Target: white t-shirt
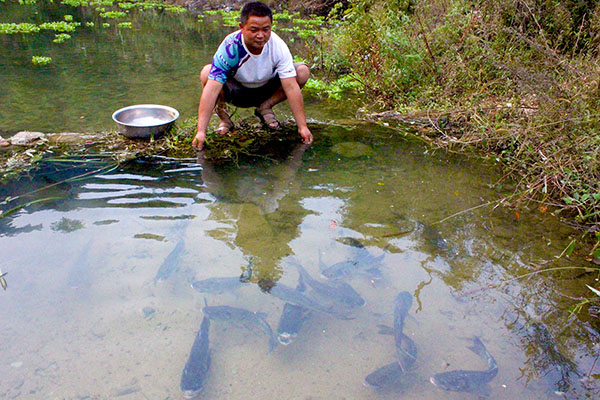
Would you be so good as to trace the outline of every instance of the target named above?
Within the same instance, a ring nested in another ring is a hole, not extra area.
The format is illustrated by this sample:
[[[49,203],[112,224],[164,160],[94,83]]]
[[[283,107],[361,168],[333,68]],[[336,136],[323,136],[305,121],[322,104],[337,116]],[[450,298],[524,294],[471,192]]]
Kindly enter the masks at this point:
[[[250,88],[259,87],[265,84],[272,78],[278,75],[281,78],[296,77],[292,56],[287,45],[276,33],[272,32],[269,40],[265,45],[260,55],[255,55],[250,52],[245,45],[241,32],[239,30],[228,35],[222,42],[214,55],[209,78],[220,82],[224,84],[228,78],[232,77],[243,85]]]

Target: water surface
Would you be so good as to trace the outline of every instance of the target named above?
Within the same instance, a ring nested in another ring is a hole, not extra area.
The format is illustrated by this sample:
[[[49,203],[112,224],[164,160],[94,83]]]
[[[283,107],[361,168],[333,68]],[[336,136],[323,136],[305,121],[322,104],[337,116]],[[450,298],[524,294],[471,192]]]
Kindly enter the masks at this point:
[[[341,122],[348,108],[308,97],[307,114],[316,120],[311,126],[316,139],[312,146],[291,148],[284,159],[243,161],[240,165],[213,166],[194,159],[149,158],[113,168],[101,161],[82,163],[46,161],[32,175],[1,187],[0,196],[24,196],[4,207],[45,199],[0,219],[1,266],[9,287],[0,293],[2,323],[0,327],[0,397],[10,399],[180,399],[179,381],[206,304],[235,306],[263,313],[274,330],[285,302],[261,290],[257,282],[268,280],[296,288],[298,275],[292,256],[315,278],[326,282],[320,271],[340,261],[359,261],[369,257],[381,259],[377,275],[355,274],[346,280],[367,302],[347,319],[313,312],[294,342],[269,352],[266,338],[235,325],[212,321],[210,331],[211,365],[203,397],[214,399],[284,398],[289,399],[476,399],[478,394],[445,392],[429,383],[432,374],[456,369],[483,370],[486,362],[467,350],[473,336],[479,336],[500,367],[490,386],[490,399],[553,399],[558,386],[566,391],[565,398],[598,398],[598,322],[585,311],[573,315],[569,309],[594,281],[594,271],[565,270],[516,279],[539,268],[581,267],[581,257],[558,257],[578,234],[532,204],[496,201],[512,195],[512,187],[491,164],[430,149],[390,129],[371,124]],[[106,31],[77,44],[87,50],[73,55],[73,62],[41,73],[23,63],[2,63],[3,85],[12,87],[26,99],[26,81],[45,95],[33,101],[39,111],[18,122],[17,104],[2,101],[0,120],[7,132],[24,126],[44,130],[103,129],[111,110],[136,102],[145,102],[144,89],[162,97],[151,101],[190,110],[197,105],[196,89],[176,82],[190,81],[215,44],[202,44],[197,30],[161,29],[150,20],[140,22],[145,35]],[[395,360],[394,339],[379,333],[378,325],[393,325],[393,300],[400,291],[409,291],[415,298],[403,331],[418,345],[418,360],[397,389],[378,391],[363,384],[366,375]],[[197,293],[190,285],[193,281],[216,277],[238,277],[251,262],[255,266],[251,283],[235,291],[216,294]],[[70,77],[59,82],[74,94],[61,117],[46,115],[60,104],[43,86],[55,84],[57,73]],[[119,80],[127,90],[97,83],[95,90],[83,83],[91,70]],[[161,53],[161,40],[182,46],[169,57]],[[176,78],[165,84],[155,75],[163,69]],[[206,48],[206,55],[183,56],[191,47]],[[559,383],[557,364],[568,379]],[[566,366],[580,375],[564,373]]]

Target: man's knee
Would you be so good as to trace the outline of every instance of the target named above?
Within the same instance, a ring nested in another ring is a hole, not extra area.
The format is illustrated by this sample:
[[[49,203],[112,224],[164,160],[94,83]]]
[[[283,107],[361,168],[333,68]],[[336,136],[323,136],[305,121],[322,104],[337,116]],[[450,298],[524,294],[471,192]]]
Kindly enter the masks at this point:
[[[202,86],[204,87],[206,85],[210,71],[212,65],[211,64],[207,64],[209,65],[206,65],[202,68],[200,76]]]
[[[301,63],[299,63],[295,65],[296,73],[296,79],[298,83],[301,88],[305,85],[308,80],[310,76],[310,71],[309,67],[305,64]]]

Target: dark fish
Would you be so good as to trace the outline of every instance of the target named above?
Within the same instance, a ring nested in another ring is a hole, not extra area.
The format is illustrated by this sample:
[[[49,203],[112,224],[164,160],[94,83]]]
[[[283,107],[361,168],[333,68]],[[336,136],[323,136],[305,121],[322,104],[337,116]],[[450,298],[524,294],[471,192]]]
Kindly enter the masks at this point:
[[[173,249],[165,259],[158,270],[155,277],[155,281],[163,281],[167,279],[174,272],[179,268],[182,255],[185,248],[185,242],[181,238]]]
[[[405,354],[403,349],[402,342],[406,336],[403,333],[404,321],[412,304],[412,296],[408,291],[403,291],[398,294],[394,302],[394,316],[393,333],[397,351],[398,361],[402,369],[406,371],[406,369],[402,361]]]
[[[342,319],[349,319],[345,311],[341,311],[329,308],[323,305],[299,291],[288,286],[272,281],[266,280],[262,280],[258,283],[262,290],[282,300],[305,308],[311,310],[322,313],[330,314]]]
[[[474,337],[473,341],[475,345],[467,347],[473,352],[484,359],[488,363],[488,367],[485,371],[462,370],[455,370],[433,375],[430,379],[431,383],[447,391],[462,392],[479,393],[485,395],[490,391],[487,385],[498,373],[498,367],[496,362],[492,355],[488,352],[484,345],[478,337]]]
[[[205,306],[203,309],[203,313],[213,320],[217,319],[235,323],[239,323],[249,330],[254,331],[258,329],[264,332],[268,338],[269,342],[269,353],[277,346],[277,341],[270,326],[266,320],[265,321],[266,314],[253,312],[245,309],[228,306]]]
[[[289,303],[285,303],[283,309],[277,328],[277,340],[283,345],[287,345],[295,340],[303,324],[308,318],[310,316],[311,310],[310,310],[298,305]]]
[[[200,393],[204,386],[207,377],[210,364],[209,337],[209,330],[210,322],[206,314],[203,318],[199,331],[195,339],[181,377],[180,387],[183,393],[184,398],[189,399],[193,399]]]
[[[289,303],[285,303],[278,323],[277,332],[277,340],[283,345],[288,345],[295,340],[304,322],[309,318],[311,311],[301,306]],[[298,284],[296,288],[296,291],[303,292],[307,289],[302,275],[300,275]]]
[[[353,308],[363,306],[365,301],[348,283],[340,281],[331,281],[327,283],[318,281],[312,278],[297,260],[294,259],[293,261],[304,281],[317,293],[322,296],[327,297],[348,307]]]
[[[380,265],[384,255],[377,257],[372,256],[366,249],[361,249],[363,250],[356,253],[360,256],[354,258],[354,259],[342,261],[325,268],[321,272],[321,274],[328,279],[347,279],[355,274],[362,273],[375,267]]]
[[[228,291],[232,291],[237,289],[244,285],[249,283],[253,270],[253,265],[251,260],[245,270],[240,277],[215,277],[193,282],[191,285],[196,291],[203,293],[219,294]]]
[[[401,378],[414,366],[417,358],[417,349],[416,345],[412,339],[405,335],[403,335],[403,340],[401,341],[403,348],[397,361],[386,365],[369,374],[365,379],[365,384],[381,389],[386,388],[394,388],[401,382]]]

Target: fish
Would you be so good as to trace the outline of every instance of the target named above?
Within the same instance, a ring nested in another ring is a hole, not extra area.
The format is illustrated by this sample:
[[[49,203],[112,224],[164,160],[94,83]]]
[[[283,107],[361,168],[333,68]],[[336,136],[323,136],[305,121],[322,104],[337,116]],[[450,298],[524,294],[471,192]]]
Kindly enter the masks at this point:
[[[293,262],[305,282],[317,293],[322,296],[327,297],[350,308],[362,307],[366,302],[348,283],[340,281],[321,282],[314,279],[309,274],[295,258]]]
[[[7,275],[7,272],[3,273],[0,269],[0,284],[5,291],[7,288],[7,283],[4,277]]]
[[[348,316],[346,311],[337,310],[330,308],[328,308],[312,298],[295,289],[280,283],[269,280],[259,280],[259,285],[263,291],[289,303],[297,305],[316,312],[329,314],[341,319],[350,319]]]
[[[359,256],[352,259],[339,262],[323,269],[322,268],[321,274],[328,279],[347,279],[356,274],[370,270],[380,265],[385,255],[383,253],[380,257],[375,257],[369,253],[366,249],[358,249],[356,253]]]
[[[298,305],[286,302],[284,305],[277,329],[277,339],[281,345],[288,345],[294,341],[297,337],[301,327],[311,314],[311,310],[310,310]]]
[[[498,367],[496,361],[486,348],[482,342],[478,337],[473,337],[473,346],[469,346],[468,349],[475,353],[486,361],[488,366],[486,370],[481,371],[471,370],[454,370],[433,375],[430,379],[431,383],[447,391],[477,393],[484,395],[489,395],[489,386],[487,385],[498,373]]]
[[[170,277],[172,273],[179,269],[182,254],[185,249],[185,242],[181,238],[173,249],[165,259],[159,268],[155,276],[155,282],[163,281]]]
[[[396,297],[394,303],[394,317],[393,332],[396,348],[398,360],[401,368],[406,371],[402,361],[405,355],[402,344],[403,339],[407,336],[403,335],[404,321],[412,304],[412,295],[406,291],[401,291]]]
[[[266,320],[266,314],[253,312],[245,309],[228,306],[205,306],[203,309],[203,313],[213,320],[217,319],[234,323],[238,323],[250,330],[254,331],[258,329],[264,332],[268,339],[269,343],[269,354],[277,345],[277,341],[274,335],[271,327]]]
[[[192,282],[190,286],[197,291],[203,293],[219,294],[230,291],[236,290],[249,283],[253,272],[253,264],[251,259],[246,269],[239,277],[215,277]]]
[[[301,328],[305,321],[310,317],[311,311],[310,310],[298,305],[285,302],[277,327],[277,339],[281,345],[288,345],[296,339]],[[296,290],[303,293],[306,289],[306,285],[302,276],[300,274],[298,283]]]
[[[402,352],[399,352],[400,355],[397,361],[391,363],[379,368],[370,374],[365,379],[365,384],[379,389],[396,387],[401,382],[400,380],[414,365],[417,359],[417,346],[411,338],[403,334],[403,339],[401,342],[404,348]]]
[[[211,360],[209,346],[209,333],[210,321],[207,315],[204,315],[200,328],[196,336],[187,361],[183,370],[180,383],[180,388],[183,393],[183,397],[187,399],[193,399],[197,397],[204,387],[208,374]]]

